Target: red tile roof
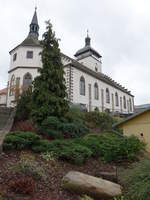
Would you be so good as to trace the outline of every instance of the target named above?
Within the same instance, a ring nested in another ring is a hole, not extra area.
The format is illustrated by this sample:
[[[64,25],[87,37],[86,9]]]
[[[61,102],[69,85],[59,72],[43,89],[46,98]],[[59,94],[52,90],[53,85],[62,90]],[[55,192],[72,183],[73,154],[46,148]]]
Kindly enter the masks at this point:
[[[0,95],[3,94],[7,94],[8,89],[7,88],[3,88],[5,89],[0,90]]]

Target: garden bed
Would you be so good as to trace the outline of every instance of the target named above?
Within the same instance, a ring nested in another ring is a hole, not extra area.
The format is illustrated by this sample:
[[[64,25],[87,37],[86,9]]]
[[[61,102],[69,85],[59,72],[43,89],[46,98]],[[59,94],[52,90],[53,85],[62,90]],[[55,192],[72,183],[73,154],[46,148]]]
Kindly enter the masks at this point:
[[[50,162],[45,161],[39,154],[35,154],[29,151],[27,153],[33,156],[35,156],[35,159],[39,164],[41,166],[43,165],[47,167],[47,181],[46,183],[40,180],[35,180],[34,178],[35,186],[35,190],[32,199],[39,200],[76,200],[80,199],[79,196],[72,194],[68,193],[68,192],[61,189],[61,181],[64,175],[70,171],[70,170],[74,170],[89,174],[94,176],[99,173],[100,169],[102,171],[107,171],[112,172],[115,168],[111,165],[107,164],[103,164],[98,161],[93,159],[89,159],[83,166],[78,166],[74,165],[61,161],[57,161],[55,164]],[[19,161],[21,152],[14,151],[10,153],[5,153],[1,156],[0,163],[0,193],[4,198],[7,197],[7,199],[16,200],[31,200],[31,196],[19,193],[14,192],[13,190],[9,188],[9,183],[17,178],[19,178],[23,175],[19,174],[15,174],[10,170],[12,166],[17,165],[15,164]]]

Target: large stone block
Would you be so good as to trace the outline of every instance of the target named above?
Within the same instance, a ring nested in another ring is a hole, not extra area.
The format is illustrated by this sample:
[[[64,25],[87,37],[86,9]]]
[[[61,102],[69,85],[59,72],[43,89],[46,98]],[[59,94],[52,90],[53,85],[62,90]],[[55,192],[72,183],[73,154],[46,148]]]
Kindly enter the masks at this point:
[[[121,196],[122,194],[122,187],[118,184],[105,180],[104,179],[91,176],[79,172],[73,171],[71,171],[63,178],[62,183],[62,187],[65,189],[69,190],[70,192],[74,192],[78,194],[86,194],[90,195],[94,197],[105,199],[111,199],[116,196]]]

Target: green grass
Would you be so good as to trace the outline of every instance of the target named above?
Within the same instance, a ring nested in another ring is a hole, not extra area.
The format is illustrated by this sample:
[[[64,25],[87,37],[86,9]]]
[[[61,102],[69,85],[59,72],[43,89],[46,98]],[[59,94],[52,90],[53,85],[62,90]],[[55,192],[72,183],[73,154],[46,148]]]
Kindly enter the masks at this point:
[[[149,200],[150,198],[150,158],[146,159],[144,159],[137,163],[132,166],[132,168],[125,170],[123,170],[120,174],[120,181],[123,186],[124,186],[125,190],[125,195],[128,200]]]

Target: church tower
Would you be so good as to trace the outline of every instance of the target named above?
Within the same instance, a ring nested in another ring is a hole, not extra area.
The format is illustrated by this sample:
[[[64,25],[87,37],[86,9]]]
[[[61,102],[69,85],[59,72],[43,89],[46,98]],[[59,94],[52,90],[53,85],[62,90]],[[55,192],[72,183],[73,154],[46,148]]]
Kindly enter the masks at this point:
[[[9,73],[8,82],[8,92],[7,105],[8,107],[15,106],[20,94],[24,91],[28,89],[34,79],[38,74],[38,68],[41,68],[42,66],[41,60],[40,53],[42,50],[42,48],[38,39],[39,35],[39,28],[37,14],[37,8],[35,8],[34,14],[32,18],[32,20],[29,26],[29,32],[25,40],[18,45],[9,52],[10,54],[10,65],[8,73]]]
[[[34,16],[33,16],[30,26],[29,36],[27,37],[33,37],[37,39],[38,39],[39,33],[39,28],[37,16],[37,11],[36,13],[37,8],[35,8]]]
[[[91,47],[91,38],[90,38],[87,30],[87,35],[85,39],[85,45],[82,49],[78,50],[74,56],[76,57],[77,61],[81,63],[86,66],[92,70],[94,70],[96,72],[100,72],[102,71],[101,66],[102,62],[101,64],[101,57],[102,57],[96,50]]]

